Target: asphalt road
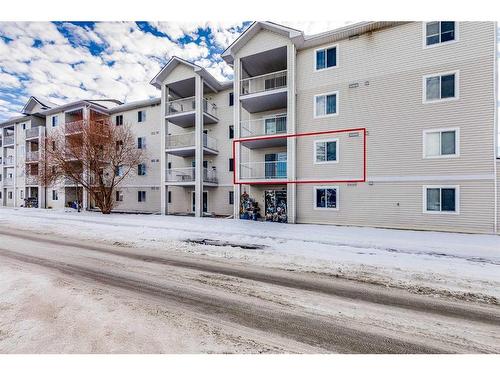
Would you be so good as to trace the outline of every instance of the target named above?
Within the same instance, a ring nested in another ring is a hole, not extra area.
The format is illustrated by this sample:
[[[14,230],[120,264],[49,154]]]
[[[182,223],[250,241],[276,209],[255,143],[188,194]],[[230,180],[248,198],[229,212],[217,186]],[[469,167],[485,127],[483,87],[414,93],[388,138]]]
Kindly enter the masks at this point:
[[[258,345],[271,341],[277,350],[285,352],[350,353],[461,353],[500,352],[500,308],[496,306],[421,296],[404,291],[318,275],[255,267],[240,263],[115,246],[71,241],[39,234],[0,229],[0,262],[6,261],[27,272],[64,277],[76,285],[87,288],[93,285],[142,300],[159,302],[167,309],[181,309],[185,316],[201,319],[237,333],[243,340],[250,331]],[[195,330],[185,334],[197,335]],[[229,345],[226,351],[234,352]]]

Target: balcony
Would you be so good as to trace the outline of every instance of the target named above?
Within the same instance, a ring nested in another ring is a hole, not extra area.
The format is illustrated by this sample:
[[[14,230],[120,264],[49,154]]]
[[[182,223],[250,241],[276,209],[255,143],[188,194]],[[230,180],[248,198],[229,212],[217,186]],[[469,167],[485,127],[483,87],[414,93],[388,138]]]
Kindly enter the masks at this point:
[[[25,132],[25,136],[26,140],[34,139],[38,139],[41,133],[41,127],[32,127],[34,128],[26,129]]]
[[[275,161],[253,162],[248,162],[240,163],[240,181],[244,182],[257,181],[265,181],[270,182],[275,181],[279,183],[285,182],[287,178],[287,161],[285,160],[283,161]]]
[[[3,138],[3,147],[14,146],[15,139],[14,141],[14,135],[9,135],[4,137]]]
[[[194,185],[196,179],[194,167],[187,167],[185,168],[172,168],[166,170],[165,181],[167,183],[170,185],[183,185],[190,186]],[[217,182],[217,177],[216,170],[207,168],[203,168],[203,183],[210,185],[216,185],[218,181]]]
[[[167,153],[177,156],[186,157],[195,155],[195,132],[189,132],[189,133],[170,135],[166,137],[165,148]],[[203,137],[203,150],[205,155],[218,155],[217,144],[216,139],[204,134]]]
[[[242,106],[249,112],[252,113],[278,109],[287,107],[287,70],[279,71],[242,79],[240,83],[241,87],[240,98]]]
[[[39,182],[38,175],[27,175],[25,178],[25,185],[30,186],[34,186],[38,185],[38,180]]]
[[[9,187],[14,185],[14,179],[12,178],[8,178],[4,179],[4,185],[5,187]]]
[[[84,120],[80,120],[76,121],[70,122],[65,123],[64,127],[65,134],[68,135],[78,134],[82,132],[84,124]]]
[[[3,165],[6,166],[13,166],[14,164],[14,157],[12,156],[8,156],[3,159]]]
[[[252,149],[261,148],[286,146],[287,142],[287,138],[282,136],[287,133],[287,115],[286,114],[279,114],[262,118],[248,120],[240,122],[240,139],[249,138],[241,142],[242,146]],[[264,139],[258,139],[252,140],[252,138],[266,138]]]
[[[31,151],[26,154],[26,161],[27,163],[38,162],[39,160],[39,151]]]
[[[195,111],[196,101],[194,96],[192,97],[179,99],[167,102],[166,111],[165,115],[168,121],[181,127],[191,127],[195,125]],[[218,122],[217,113],[217,106],[206,99],[203,99],[203,118],[204,124],[214,124]]]

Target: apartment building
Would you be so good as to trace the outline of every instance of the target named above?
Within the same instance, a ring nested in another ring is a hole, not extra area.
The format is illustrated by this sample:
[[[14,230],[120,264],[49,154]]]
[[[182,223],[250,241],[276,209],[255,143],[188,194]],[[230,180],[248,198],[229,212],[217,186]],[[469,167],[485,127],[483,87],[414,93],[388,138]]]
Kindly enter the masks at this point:
[[[66,126],[95,111],[112,117],[115,124],[131,123],[138,139],[138,147],[146,147],[149,162],[121,185],[116,195],[116,210],[217,216],[274,221],[489,233],[499,231],[499,161],[497,157],[497,127],[496,24],[492,22],[365,22],[311,36],[297,30],[268,22],[255,22],[223,52],[222,58],[234,68],[234,82],[219,82],[205,68],[176,57],[172,58],[150,82],[161,92],[160,98],[125,104],[114,101],[83,101],[60,106],[32,97],[23,111],[24,116],[1,124],[2,205],[22,205],[24,197],[45,194],[40,206],[61,207],[75,197],[70,185],[53,188],[31,185],[36,169],[37,140],[58,124]],[[18,173],[30,164],[29,174]]]

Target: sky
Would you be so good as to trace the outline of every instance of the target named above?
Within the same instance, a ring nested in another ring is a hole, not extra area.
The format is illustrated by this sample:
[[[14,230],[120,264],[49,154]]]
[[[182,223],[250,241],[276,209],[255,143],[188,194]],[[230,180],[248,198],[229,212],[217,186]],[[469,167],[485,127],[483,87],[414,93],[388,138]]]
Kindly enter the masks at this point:
[[[44,97],[57,104],[83,99],[113,98],[126,102],[160,96],[159,91],[148,83],[171,57],[175,55],[204,67],[218,79],[224,81],[232,78],[232,69],[220,58],[220,53],[251,24],[247,21],[235,22],[58,22],[0,22],[0,121],[17,116],[30,96]],[[302,30],[308,35],[340,27],[353,22],[323,21],[317,22],[277,22]]]

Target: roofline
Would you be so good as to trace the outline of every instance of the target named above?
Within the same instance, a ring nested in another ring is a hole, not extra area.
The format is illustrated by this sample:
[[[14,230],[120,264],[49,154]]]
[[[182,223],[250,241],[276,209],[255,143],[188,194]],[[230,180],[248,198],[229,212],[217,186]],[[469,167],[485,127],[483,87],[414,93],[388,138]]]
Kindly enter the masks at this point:
[[[109,109],[108,112],[111,114],[122,112],[138,108],[149,106],[155,104],[157,104],[161,102],[161,98],[157,97],[159,98],[152,98],[144,100],[136,101],[119,105],[115,107]]]
[[[1,122],[0,123],[0,127],[3,127],[8,126],[12,124],[17,124],[15,123],[23,122],[30,119],[35,116],[31,115],[25,115],[23,116],[14,117],[5,121]]]

